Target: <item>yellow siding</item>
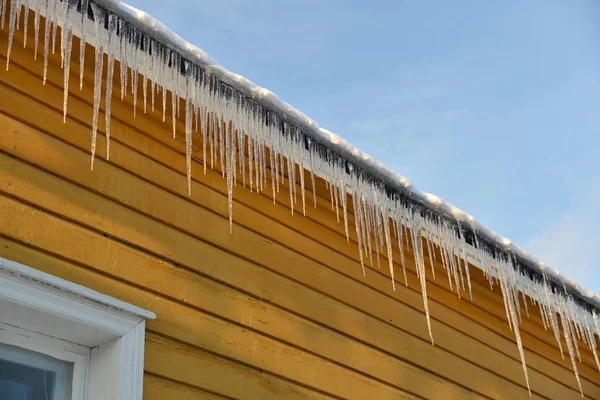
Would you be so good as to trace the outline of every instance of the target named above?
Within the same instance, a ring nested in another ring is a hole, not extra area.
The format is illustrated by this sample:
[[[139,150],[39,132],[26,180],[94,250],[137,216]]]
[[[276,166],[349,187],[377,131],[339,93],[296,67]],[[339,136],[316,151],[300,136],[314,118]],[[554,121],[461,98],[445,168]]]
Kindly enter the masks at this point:
[[[110,161],[105,160],[106,140],[101,122],[94,171],[89,171],[93,53],[88,47],[84,90],[79,92],[76,61],[72,67],[67,122],[62,123],[63,79],[59,52],[50,56],[47,85],[41,85],[43,61],[33,62],[33,39],[22,49],[23,38],[17,33],[8,72],[0,71],[0,255],[153,311],[158,319],[148,323],[144,386],[146,399],[274,399],[335,398],[390,399],[410,397],[454,399],[477,398],[529,399],[514,338],[506,322],[502,298],[498,290],[491,292],[480,271],[472,268],[474,301],[460,300],[450,291],[442,265],[436,265],[436,279],[427,282],[435,346],[430,345],[415,268],[408,253],[409,288],[401,280],[393,292],[386,268],[369,267],[363,277],[354,234],[347,244],[343,224],[338,224],[324,187],[318,186],[318,208],[307,207],[307,216],[290,215],[288,195],[283,191],[274,206],[269,194],[255,194],[239,185],[235,188],[233,233],[229,233],[226,187],[219,170],[203,174],[201,151],[194,158],[192,196],[187,196],[183,134],[180,121],[176,141],[171,136],[171,123],[163,123],[161,112],[143,114],[140,95],[137,117],[133,118],[131,93],[124,103],[113,99]],[[551,333],[544,331],[538,310],[528,307],[532,318],[524,320],[522,332],[533,398],[581,399],[568,358],[563,360]],[[588,398],[600,398],[600,378],[591,353],[582,348],[580,371],[583,389]],[[6,30],[0,34],[0,65],[6,58]]]

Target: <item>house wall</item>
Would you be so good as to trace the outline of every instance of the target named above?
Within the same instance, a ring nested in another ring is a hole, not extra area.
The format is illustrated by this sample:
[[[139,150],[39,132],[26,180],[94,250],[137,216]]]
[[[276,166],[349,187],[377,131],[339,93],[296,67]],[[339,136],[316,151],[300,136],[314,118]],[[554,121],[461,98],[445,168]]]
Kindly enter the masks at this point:
[[[366,276],[362,275],[355,234],[346,242],[343,223],[338,223],[322,182],[317,186],[318,207],[307,206],[307,217],[290,213],[288,191],[282,192],[274,205],[269,191],[257,195],[240,185],[235,188],[233,233],[229,233],[226,183],[217,167],[204,175],[201,150],[194,156],[192,196],[187,196],[182,118],[178,123],[177,138],[173,140],[170,121],[163,122],[159,96],[155,112],[143,113],[141,90],[134,119],[131,92],[122,104],[117,83],[113,90],[110,161],[106,161],[104,115],[101,109],[95,168],[90,172],[90,147],[93,81],[93,49],[87,46],[84,89],[79,91],[78,57],[72,56],[67,123],[62,122],[63,82],[59,48],[49,57],[48,82],[43,87],[43,39],[34,62],[32,28],[24,50],[22,30],[16,34],[8,72],[0,67],[0,256],[47,272],[155,312],[158,319],[147,323],[144,393],[145,399],[327,399],[332,398],[391,399],[410,397],[444,399],[489,398],[529,398],[514,337],[508,326],[499,289],[491,292],[480,271],[471,266],[474,300],[451,293],[443,266],[436,264],[436,280],[428,273],[428,291],[435,347],[430,344],[420,292],[409,247],[408,252],[408,288],[404,284],[398,263],[396,291],[392,290],[384,254],[381,268],[367,266]],[[563,359],[551,333],[544,330],[538,310],[531,305],[521,328],[533,398],[581,399],[569,358]],[[600,398],[600,377],[591,353],[581,345],[580,377],[586,398]],[[0,65],[6,61],[7,27],[0,32]]]

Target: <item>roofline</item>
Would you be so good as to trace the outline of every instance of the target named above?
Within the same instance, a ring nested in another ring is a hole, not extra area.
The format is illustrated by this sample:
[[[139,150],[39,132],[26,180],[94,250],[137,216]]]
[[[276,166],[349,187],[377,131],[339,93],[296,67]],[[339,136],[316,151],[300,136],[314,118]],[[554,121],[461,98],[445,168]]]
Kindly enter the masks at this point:
[[[368,154],[361,151],[347,141],[328,130],[319,127],[318,123],[283,101],[272,92],[255,84],[251,81],[222,67],[201,49],[186,41],[155,18],[144,12],[117,0],[94,0],[100,5],[112,11],[161,43],[175,51],[188,60],[210,71],[213,76],[279,115],[283,120],[295,125],[316,141],[379,180],[393,190],[426,208],[460,224],[476,233],[479,238],[498,250],[512,253],[531,273],[548,277],[559,290],[565,289],[569,293],[590,306],[600,310],[600,296],[576,283],[523,249],[476,220],[472,216],[431,194],[423,192],[413,186],[409,179],[395,172]]]

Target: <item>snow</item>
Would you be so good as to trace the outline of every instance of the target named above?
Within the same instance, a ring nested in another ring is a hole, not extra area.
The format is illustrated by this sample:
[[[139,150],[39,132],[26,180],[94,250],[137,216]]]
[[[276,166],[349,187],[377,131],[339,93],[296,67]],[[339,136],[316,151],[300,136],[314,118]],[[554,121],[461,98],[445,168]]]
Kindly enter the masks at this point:
[[[594,336],[600,337],[598,314],[600,300],[598,296],[564,277],[507,239],[501,237],[466,213],[432,194],[415,189],[408,179],[394,172],[278,98],[275,94],[216,64],[206,53],[185,41],[152,17],[132,7],[114,0],[91,1],[95,22],[94,29],[90,30],[91,21],[77,13],[74,3],[47,1],[42,8],[39,0],[0,0],[0,11],[9,17],[8,67],[14,32],[18,27],[21,5],[35,14],[35,38],[37,50],[40,14],[47,17],[44,29],[44,84],[47,76],[48,51],[55,41],[57,25],[66,26],[61,37],[61,55],[64,71],[64,118],[67,118],[68,85],[73,34],[95,46],[91,157],[92,170],[94,164],[102,88],[106,88],[105,125],[107,144],[106,158],[110,156],[110,117],[115,59],[121,62],[119,77],[122,100],[130,88],[136,106],[140,73],[142,77],[143,112],[147,111],[148,91],[150,87],[151,109],[155,107],[155,95],[162,95],[163,123],[167,118],[167,90],[172,93],[170,109],[173,134],[175,139],[183,97],[185,128],[185,153],[188,196],[192,190],[193,134],[201,131],[204,174],[218,162],[226,183],[230,231],[233,229],[233,192],[238,183],[258,193],[270,185],[274,204],[279,192],[287,187],[291,213],[299,209],[299,198],[302,203],[302,213],[306,215],[306,188],[305,169],[310,172],[310,189],[315,187],[316,177],[323,179],[329,188],[331,206],[350,243],[348,194],[352,195],[352,207],[361,268],[365,275],[365,262],[380,267],[381,253],[387,258],[393,291],[396,286],[393,255],[393,236],[397,241],[405,284],[408,285],[405,250],[412,249],[430,338],[434,344],[427,294],[427,263],[431,268],[431,277],[435,279],[434,261],[440,261],[447,274],[449,285],[460,298],[466,291],[473,300],[469,262],[482,269],[491,287],[497,283],[502,291],[508,324],[514,333],[523,367],[525,382],[529,388],[528,372],[519,329],[521,321],[521,296],[528,317],[528,301],[539,307],[545,329],[551,329],[562,353],[561,341],[564,337],[577,381],[581,387],[575,358],[579,355],[579,340],[591,348],[600,372],[597,347]],[[83,84],[83,47],[80,47],[80,88]],[[467,243],[465,228],[472,232],[475,247]],[[103,78],[104,52],[108,54],[106,83]],[[589,306],[582,306],[572,293],[586,300]],[[313,189],[313,208],[317,206],[316,194]]]

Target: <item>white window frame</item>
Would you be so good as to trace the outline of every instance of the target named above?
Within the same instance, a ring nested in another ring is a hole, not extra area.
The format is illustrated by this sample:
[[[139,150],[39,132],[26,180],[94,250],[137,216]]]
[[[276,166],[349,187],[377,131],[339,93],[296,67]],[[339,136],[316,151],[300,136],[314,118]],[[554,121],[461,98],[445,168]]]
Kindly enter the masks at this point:
[[[72,400],[142,400],[143,382],[145,320],[157,318],[154,313],[15,262],[0,258],[0,342],[34,351],[74,363]]]

